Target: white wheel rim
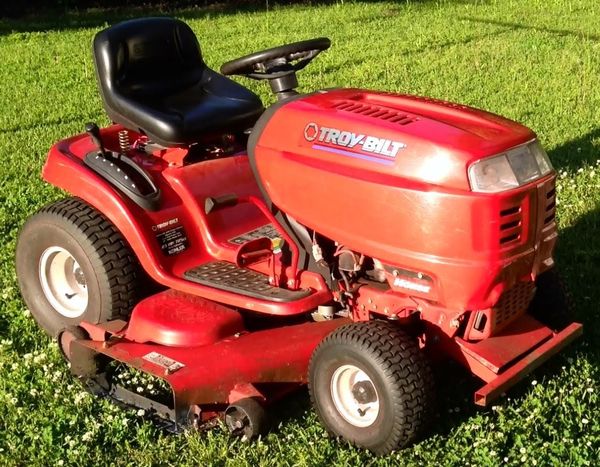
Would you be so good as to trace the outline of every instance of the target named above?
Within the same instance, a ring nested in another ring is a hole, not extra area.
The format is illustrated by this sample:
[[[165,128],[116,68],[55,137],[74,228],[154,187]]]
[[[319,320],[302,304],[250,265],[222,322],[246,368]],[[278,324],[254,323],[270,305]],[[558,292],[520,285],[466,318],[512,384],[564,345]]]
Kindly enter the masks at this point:
[[[77,318],[84,314],[88,304],[88,290],[85,276],[80,266],[73,256],[64,248],[56,246],[48,247],[42,254],[39,263],[39,274],[41,286],[46,299],[58,313],[67,318]]]
[[[348,422],[357,427],[367,427],[373,424],[378,417],[380,408],[379,399],[376,388],[369,376],[361,369],[353,365],[348,364],[337,368],[334,372],[331,379],[331,396],[336,409],[341,416]]]

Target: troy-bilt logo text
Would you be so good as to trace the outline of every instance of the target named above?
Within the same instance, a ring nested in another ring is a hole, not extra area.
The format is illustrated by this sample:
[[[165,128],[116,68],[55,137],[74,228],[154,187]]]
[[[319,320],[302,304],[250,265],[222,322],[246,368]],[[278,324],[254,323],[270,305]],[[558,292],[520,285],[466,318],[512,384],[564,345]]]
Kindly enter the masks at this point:
[[[336,128],[320,127],[315,123],[310,122],[306,126],[304,132],[305,139],[310,142],[317,141],[324,144],[316,144],[312,147],[316,149],[327,150],[333,146],[344,148],[353,149],[356,151],[348,151],[340,150],[339,152],[345,155],[357,156],[356,150],[375,155],[382,156],[389,158],[395,158],[399,150],[407,146],[403,143],[383,138],[341,130]]]

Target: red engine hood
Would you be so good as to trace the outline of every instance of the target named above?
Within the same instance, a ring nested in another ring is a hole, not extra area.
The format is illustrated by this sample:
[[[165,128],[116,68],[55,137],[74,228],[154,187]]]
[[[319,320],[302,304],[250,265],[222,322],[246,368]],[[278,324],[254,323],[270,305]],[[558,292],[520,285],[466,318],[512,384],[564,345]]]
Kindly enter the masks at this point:
[[[478,159],[496,154],[535,138],[535,134],[529,129],[517,123],[491,113],[461,105],[427,98],[351,89],[343,89],[318,92],[288,103],[274,113],[267,126],[282,137],[268,141],[261,137],[261,143],[274,150],[306,155],[324,163],[384,174],[415,182],[422,182],[454,189],[468,190],[467,168],[470,163]],[[352,158],[337,158],[333,155],[346,155]],[[340,142],[335,138],[339,132],[343,138]],[[377,144],[364,145],[374,140]],[[353,145],[361,136],[363,140]]]

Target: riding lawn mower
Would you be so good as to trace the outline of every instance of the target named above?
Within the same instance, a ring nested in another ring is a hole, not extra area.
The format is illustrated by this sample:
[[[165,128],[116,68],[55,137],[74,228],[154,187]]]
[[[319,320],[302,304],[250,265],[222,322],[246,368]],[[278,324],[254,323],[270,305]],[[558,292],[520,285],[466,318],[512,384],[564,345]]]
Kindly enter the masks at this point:
[[[43,167],[43,178],[71,195],[40,209],[22,227],[15,255],[22,297],[39,325],[57,341],[74,374],[95,394],[146,410],[175,430],[223,419],[230,432],[251,438],[265,431],[269,404],[306,383],[317,415],[329,433],[381,455],[409,445],[422,435],[436,406],[430,359],[453,359],[485,383],[474,395],[475,404],[485,406],[583,333],[581,324],[575,322],[552,255],[557,241],[555,171],[533,131],[517,123],[474,108],[424,97],[341,87],[299,94],[296,74],[331,43],[322,37],[265,50],[224,63],[219,74],[205,65],[196,36],[184,22],[169,18],[146,18],[123,22],[97,33],[93,43],[94,62],[103,103],[112,124],[104,129],[89,123],[83,133],[55,143]],[[170,392],[164,397],[150,397],[123,386],[114,374],[115,363],[167,382]],[[257,95],[228,78],[229,74],[268,81],[277,101],[265,109]]]

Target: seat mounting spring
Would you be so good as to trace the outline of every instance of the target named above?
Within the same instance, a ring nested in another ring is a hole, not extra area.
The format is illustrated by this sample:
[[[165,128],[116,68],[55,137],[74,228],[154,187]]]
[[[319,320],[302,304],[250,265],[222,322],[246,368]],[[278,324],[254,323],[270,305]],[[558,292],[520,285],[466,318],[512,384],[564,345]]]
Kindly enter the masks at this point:
[[[123,155],[124,154],[128,153],[131,147],[130,143],[129,134],[127,130],[122,130],[118,132],[118,136],[120,151]]]

